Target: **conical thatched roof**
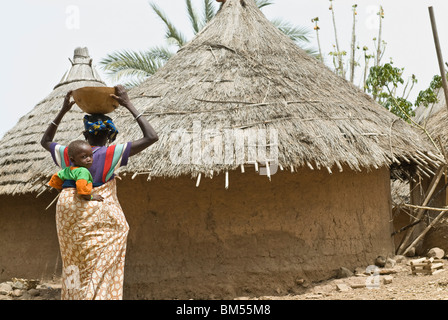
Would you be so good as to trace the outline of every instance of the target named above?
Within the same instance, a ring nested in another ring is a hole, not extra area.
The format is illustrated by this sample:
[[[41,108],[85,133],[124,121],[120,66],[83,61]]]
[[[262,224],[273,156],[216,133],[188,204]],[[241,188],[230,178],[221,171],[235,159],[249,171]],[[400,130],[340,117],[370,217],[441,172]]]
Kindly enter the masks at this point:
[[[256,160],[262,166],[274,153],[280,168],[295,168],[306,166],[316,169],[341,170],[348,167],[355,170],[408,163],[416,164],[418,155],[432,149],[431,145],[406,123],[390,113],[353,85],[336,75],[324,65],[308,55],[267,20],[252,0],[227,0],[218,14],[202,31],[149,80],[128,92],[136,107],[143,112],[158,133],[159,141],[148,149],[132,158],[127,167],[122,168],[125,173],[164,177],[176,177],[180,175],[208,176],[247,165],[253,166]],[[66,92],[79,87],[104,85],[95,73],[87,55],[75,55],[72,68],[50,95],[42,101],[0,140],[0,194],[14,194],[41,190],[56,168],[48,154],[39,144],[44,131],[60,109]],[[244,142],[244,148],[256,144],[260,149],[267,147],[267,154],[252,155],[248,149],[241,160],[241,145],[235,142],[233,159],[218,162],[209,160],[211,141],[219,142],[223,151],[230,147],[225,135],[233,132],[236,140],[247,134],[249,140]],[[78,138],[82,131],[82,113],[76,106],[64,118],[54,139],[62,144]],[[141,138],[141,131],[130,113],[120,107],[111,115],[120,132],[117,143],[135,140]],[[182,154],[191,156],[178,163],[179,147],[183,147]],[[191,143],[180,140],[179,132],[194,139]],[[257,141],[264,129],[267,137]],[[204,135],[207,129],[208,136],[198,135],[198,127]],[[278,147],[278,154],[271,152]],[[430,154],[430,160],[438,161]]]
[[[445,152],[448,151],[448,110],[446,105],[446,101],[443,89],[439,89],[437,96],[437,102],[427,107],[423,106],[419,106],[416,110],[416,114],[414,120],[418,123],[425,127],[428,132],[431,136],[433,140],[437,141],[440,137],[442,144],[445,149]]]
[[[250,129],[275,130],[278,134],[278,163],[284,168],[296,168],[304,166],[332,171],[339,170],[345,165],[356,171],[365,168],[376,168],[403,162],[413,162],[418,151],[425,152],[433,148],[412,127],[379,105],[355,86],[335,74],[323,64],[307,54],[268,21],[252,0],[228,0],[216,16],[191,42],[186,45],[162,68],[146,82],[130,91],[130,95],[136,107],[147,117],[158,133],[160,140],[145,152],[134,157],[125,170],[145,173],[151,176],[207,175],[237,168],[254,160],[248,158],[228,164],[196,161],[180,164],[173,160],[173,154],[183,142],[174,138],[178,129],[193,136],[200,126],[202,132],[208,128],[216,136],[230,129],[240,129],[246,132]],[[133,119],[124,115],[118,121],[119,127],[127,129],[123,137],[136,139],[141,135]],[[195,160],[195,147],[193,142],[190,159]],[[258,161],[263,164],[266,159],[258,157]],[[266,138],[265,144],[272,142]]]
[[[445,109],[446,111],[446,105],[445,101],[444,92],[442,89],[437,89],[436,93],[437,95],[437,102],[426,107],[426,106],[422,105],[418,106],[415,111],[414,121],[418,123],[422,124],[426,121],[436,113],[438,113],[441,109]]]
[[[33,110],[21,118],[17,124],[5,134],[0,143],[0,194],[14,194],[37,191],[43,187],[43,182],[57,170],[56,166],[52,165],[51,157],[47,151],[41,146],[40,141],[44,132],[61,108],[67,91],[86,86],[106,86],[92,65],[92,60],[89,55],[87,48],[76,48],[74,54],[71,67],[49,95],[36,105]],[[83,131],[82,120],[83,112],[75,105],[72,109],[64,118],[58,129],[55,139],[62,143],[66,143],[76,138]]]

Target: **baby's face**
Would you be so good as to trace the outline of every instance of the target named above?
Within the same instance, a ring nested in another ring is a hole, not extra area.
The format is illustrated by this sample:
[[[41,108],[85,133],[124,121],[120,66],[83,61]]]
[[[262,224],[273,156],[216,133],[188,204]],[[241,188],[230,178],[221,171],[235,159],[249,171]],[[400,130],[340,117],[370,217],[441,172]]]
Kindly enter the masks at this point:
[[[90,168],[93,162],[93,157],[92,150],[90,146],[81,146],[78,151],[73,158],[74,159],[71,159],[74,166],[89,168]]]

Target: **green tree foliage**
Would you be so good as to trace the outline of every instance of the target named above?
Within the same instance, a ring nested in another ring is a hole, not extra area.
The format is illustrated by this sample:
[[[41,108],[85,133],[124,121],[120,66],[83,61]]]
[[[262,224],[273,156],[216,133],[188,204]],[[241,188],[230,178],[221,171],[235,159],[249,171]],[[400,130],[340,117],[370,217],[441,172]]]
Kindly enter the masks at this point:
[[[110,53],[99,62],[100,67],[106,72],[106,76],[113,82],[119,82],[129,88],[138,85],[152,75],[172,57],[188,40],[188,39],[180,29],[176,27],[162,9],[154,3],[150,3],[151,9],[163,23],[165,30],[165,34],[166,44],[158,46],[142,51],[120,50]],[[216,15],[217,11],[215,4],[215,0],[202,0],[202,10],[199,10],[193,5],[192,0],[185,0],[186,8],[188,16],[193,32],[195,35]],[[310,41],[310,32],[306,27],[295,26],[289,22],[279,18],[272,20],[273,24],[311,55],[317,55],[316,51],[307,47]],[[255,0],[256,4],[260,9],[274,4],[274,1],[268,0]]]
[[[374,99],[384,106],[387,109],[398,116],[408,121],[410,117],[414,116],[413,105],[410,101],[407,100],[407,93],[405,89],[400,97],[397,93],[399,85],[404,85],[404,80],[402,77],[404,68],[398,68],[393,66],[392,62],[381,65],[371,67],[366,83],[366,87],[368,92],[372,93]],[[412,90],[412,86],[418,81],[413,74],[411,78],[412,85],[409,91]]]
[[[420,91],[415,103],[416,106],[419,106],[423,105],[423,106],[427,107],[431,104],[438,102],[437,94],[438,88],[439,90],[442,86],[442,77],[438,75],[435,75],[432,80],[428,88]]]
[[[404,68],[399,68],[394,66],[392,61],[384,64],[381,61],[386,49],[386,43],[382,38],[382,23],[385,16],[384,9],[380,6],[377,13],[378,19],[378,35],[373,38],[374,49],[371,53],[366,45],[362,47],[363,55],[362,59],[364,64],[361,87],[367,92],[371,94],[374,99],[388,110],[408,122],[412,123],[412,117],[415,116],[415,109],[419,106],[427,107],[437,101],[437,91],[441,86],[441,76],[435,76],[427,89],[420,91],[414,104],[409,100],[409,96],[414,87],[417,82],[417,78],[413,74],[406,82],[403,78]],[[333,51],[329,52],[332,62],[333,72],[346,79],[347,73],[349,71],[348,80],[354,83],[354,77],[355,67],[360,67],[361,65],[355,57],[356,50],[361,49],[357,43],[356,28],[357,4],[352,5],[352,36],[349,61],[344,61],[347,57],[347,51],[341,48],[339,44],[336,26],[335,0],[329,0],[330,5],[331,17],[333,23],[334,39]],[[317,17],[310,20],[314,25],[314,29],[316,33],[321,61],[323,59],[322,52],[319,40],[320,27],[318,25],[319,18]],[[369,67],[370,60],[373,60],[373,66]],[[350,66],[350,70],[346,70],[346,66]]]

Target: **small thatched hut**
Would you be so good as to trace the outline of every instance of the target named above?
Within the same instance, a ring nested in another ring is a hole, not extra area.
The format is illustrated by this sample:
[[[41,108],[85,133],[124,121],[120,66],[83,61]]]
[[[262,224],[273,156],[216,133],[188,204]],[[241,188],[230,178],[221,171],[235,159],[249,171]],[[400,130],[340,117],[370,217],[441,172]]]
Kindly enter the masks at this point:
[[[63,101],[67,91],[86,86],[106,86],[93,66],[87,48],[77,48],[74,52],[74,57],[70,61],[72,65],[51,93],[41,101],[10,130],[5,134],[0,143],[0,242],[2,243],[0,251],[0,281],[14,277],[28,276],[38,278],[42,277],[47,279],[60,273],[59,249],[57,240],[54,216],[54,210],[45,210],[55,197],[57,193],[41,192],[46,190],[45,182],[51,172],[55,173],[58,168],[51,163],[48,152],[41,147],[40,143],[43,133],[62,106]],[[56,137],[64,141],[69,141],[77,138],[73,133],[81,133],[83,128],[82,119],[83,114],[79,108],[73,107],[61,124]]]
[[[118,183],[118,195],[130,226],[125,282],[125,298],[227,298],[242,295],[274,294],[300,291],[304,281],[319,281],[334,276],[340,267],[367,267],[379,255],[393,254],[390,176],[420,169],[418,158],[420,153],[436,162],[431,145],[407,124],[377,104],[359,89],[336,75],[320,62],[306,54],[267,20],[252,0],[227,0],[215,18],[188,44],[148,81],[130,91],[130,96],[137,108],[144,113],[158,133],[160,140],[143,153],[131,158]],[[39,192],[53,170],[50,160],[37,145],[41,135],[27,138],[36,148],[13,168],[15,157],[3,162],[0,174],[0,199],[7,204],[0,209],[0,219],[11,224],[30,215],[23,200],[38,201],[25,192]],[[113,117],[120,131],[117,143],[140,138],[138,126],[129,114],[118,109]],[[58,107],[40,108],[23,119],[34,132],[42,132],[62,102],[58,100]],[[20,122],[0,143],[0,154],[17,153],[23,143]],[[68,118],[57,139],[62,143],[74,139],[66,133],[78,130]],[[33,206],[33,216],[53,216],[40,212],[48,203]],[[51,200],[55,194],[43,193],[40,199]],[[17,253],[12,249],[6,254],[15,259]]]
[[[438,147],[443,155],[448,159],[448,110],[446,105],[446,101],[443,89],[439,89],[437,96],[437,102],[427,107],[421,106],[416,109],[415,121],[425,128],[427,133]],[[448,229],[448,220],[446,215],[439,216],[442,211],[426,210],[422,217],[422,222],[414,233],[417,234],[423,230],[436,219],[437,223],[427,232],[420,243],[416,247],[416,252],[421,255],[426,254],[432,247],[439,247],[448,253],[448,241],[446,236]],[[418,177],[418,181],[411,181],[410,196],[415,199],[414,202],[422,202],[428,197],[427,206],[433,208],[445,208],[448,204],[448,194],[447,190],[448,182],[448,171],[445,169],[440,175],[431,195],[428,196],[429,190],[432,180],[436,181],[437,175],[431,175],[428,177]],[[410,214],[411,218],[407,220],[410,223],[414,222],[416,214],[415,211]]]

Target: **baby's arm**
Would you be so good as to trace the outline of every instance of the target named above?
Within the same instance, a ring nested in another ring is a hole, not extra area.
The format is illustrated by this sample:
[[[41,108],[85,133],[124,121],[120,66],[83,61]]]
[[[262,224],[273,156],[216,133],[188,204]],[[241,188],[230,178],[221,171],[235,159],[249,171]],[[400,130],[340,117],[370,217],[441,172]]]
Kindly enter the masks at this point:
[[[56,189],[61,190],[64,181],[59,177],[57,173],[55,173],[52,177],[48,184],[50,186]]]
[[[76,181],[76,186],[77,192],[82,199],[89,201],[98,201],[102,202],[103,201],[103,197],[101,195],[93,193],[93,185],[91,175],[87,169],[82,167],[76,169],[77,180]]]

